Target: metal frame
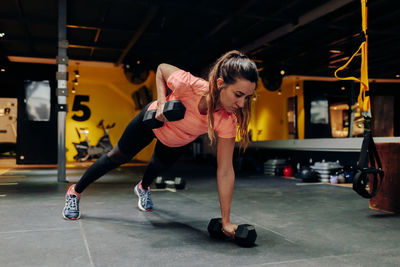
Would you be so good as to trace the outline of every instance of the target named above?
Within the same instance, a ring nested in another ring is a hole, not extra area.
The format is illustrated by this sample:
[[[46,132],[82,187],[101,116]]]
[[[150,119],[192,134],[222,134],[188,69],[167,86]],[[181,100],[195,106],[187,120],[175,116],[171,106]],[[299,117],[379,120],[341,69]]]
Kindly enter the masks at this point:
[[[58,73],[62,73],[65,75],[57,75],[57,91],[68,92],[67,85],[67,65],[68,67],[67,46],[67,0],[59,0],[58,13],[59,17],[58,18],[58,54],[57,58],[65,60],[58,60]],[[57,161],[58,167],[57,178],[58,182],[67,182],[66,177],[66,159],[65,136],[66,124],[67,102],[67,94],[57,94],[58,102],[58,106],[57,110],[58,116],[58,123],[57,121],[58,129],[57,137],[58,143],[58,156]]]
[[[329,138],[303,139],[281,140],[259,141],[249,143],[249,148],[260,148],[280,150],[287,150],[310,151],[340,152],[359,152],[362,144],[363,138]],[[400,137],[376,137],[374,139],[375,143],[400,143]]]

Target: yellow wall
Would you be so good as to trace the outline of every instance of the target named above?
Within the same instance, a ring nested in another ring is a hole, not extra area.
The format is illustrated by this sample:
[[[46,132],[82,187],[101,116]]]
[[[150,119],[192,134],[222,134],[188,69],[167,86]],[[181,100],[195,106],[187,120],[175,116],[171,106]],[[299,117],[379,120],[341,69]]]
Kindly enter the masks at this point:
[[[276,140],[289,138],[288,130],[287,107],[287,98],[297,95],[297,121],[298,135],[299,139],[304,139],[304,109],[303,86],[303,82],[295,77],[291,76],[285,78],[284,76],[281,87],[281,95],[278,94],[279,90],[272,92],[267,90],[260,79],[256,92],[257,99],[253,103],[251,121],[249,129],[252,129],[253,135],[253,141]],[[300,88],[296,90],[296,84],[299,84]]]
[[[135,85],[129,82],[126,78],[122,67],[116,67],[111,63],[83,62],[70,61],[68,68],[69,76],[68,86],[69,94],[67,98],[68,110],[66,124],[66,142],[67,152],[66,157],[69,162],[74,161],[73,156],[77,154],[72,142],[80,142],[75,127],[87,127],[89,131],[89,139],[92,144],[96,144],[99,139],[103,134],[103,130],[95,127],[102,118],[105,124],[111,124],[115,122],[115,127],[109,130],[110,139],[113,146],[117,143],[125,128],[130,121],[139,111],[135,109],[131,94],[144,85],[153,91],[153,99],[156,95],[155,76],[154,72],[151,72],[148,78],[143,84]],[[77,95],[89,95],[89,102],[81,102],[86,105],[91,109],[91,115],[88,120],[80,122],[72,119],[73,115],[82,116],[83,111],[72,111],[74,100]],[[152,145],[145,149],[136,156],[135,159],[146,161],[150,159],[154,146],[154,141]],[[74,71],[79,69],[78,86],[72,83],[75,77]],[[72,87],[75,87],[75,93],[72,93]]]

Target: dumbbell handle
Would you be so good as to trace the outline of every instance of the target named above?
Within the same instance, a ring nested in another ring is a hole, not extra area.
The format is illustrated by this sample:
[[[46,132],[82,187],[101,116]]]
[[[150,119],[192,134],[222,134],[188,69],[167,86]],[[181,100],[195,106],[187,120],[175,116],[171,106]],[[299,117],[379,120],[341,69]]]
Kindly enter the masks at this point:
[[[235,232],[235,236],[234,240],[241,246],[252,246],[256,240],[257,234],[256,234],[254,226],[247,224],[241,224],[243,225],[238,225],[238,229]],[[222,219],[220,218],[215,218],[210,221],[208,228],[209,234],[217,238],[227,238],[223,232],[222,223]]]
[[[169,101],[164,104],[163,113],[167,120],[170,121],[174,121],[179,120],[183,118],[185,112],[185,108],[179,100],[173,100]],[[158,128],[163,126],[164,122],[160,121],[155,118],[156,117],[157,109],[150,109],[148,110],[147,110],[144,116],[143,120],[148,127],[152,129]],[[175,104],[180,104],[183,109],[183,116],[178,116],[178,118],[171,117],[170,111],[173,110],[174,105],[177,105]]]

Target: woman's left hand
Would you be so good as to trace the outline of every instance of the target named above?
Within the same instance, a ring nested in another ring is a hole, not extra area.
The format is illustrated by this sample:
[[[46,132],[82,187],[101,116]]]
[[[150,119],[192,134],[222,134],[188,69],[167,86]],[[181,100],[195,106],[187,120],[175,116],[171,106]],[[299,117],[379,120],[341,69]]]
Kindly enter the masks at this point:
[[[166,117],[164,116],[163,111],[165,103],[166,102],[157,101],[157,109],[155,118],[160,121],[163,122],[167,121]]]
[[[230,222],[226,223],[223,223],[222,232],[227,236],[233,239],[234,239],[235,233],[236,229],[237,231],[238,226]]]

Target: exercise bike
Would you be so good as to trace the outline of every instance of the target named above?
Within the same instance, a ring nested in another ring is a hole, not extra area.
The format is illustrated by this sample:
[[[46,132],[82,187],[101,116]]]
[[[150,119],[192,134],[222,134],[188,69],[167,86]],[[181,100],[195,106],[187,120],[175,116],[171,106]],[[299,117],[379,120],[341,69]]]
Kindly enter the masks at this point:
[[[98,123],[97,128],[101,128],[103,130],[104,134],[98,141],[96,145],[91,145],[88,136],[89,132],[88,128],[79,128],[75,127],[78,136],[80,141],[79,143],[73,142],[74,147],[77,151],[77,153],[74,157],[75,160],[81,162],[100,157],[104,154],[112,150],[113,147],[110,141],[109,136],[109,130],[115,126],[115,123],[110,125],[104,126],[104,120],[102,120]],[[81,140],[83,135],[85,140],[81,141]]]

